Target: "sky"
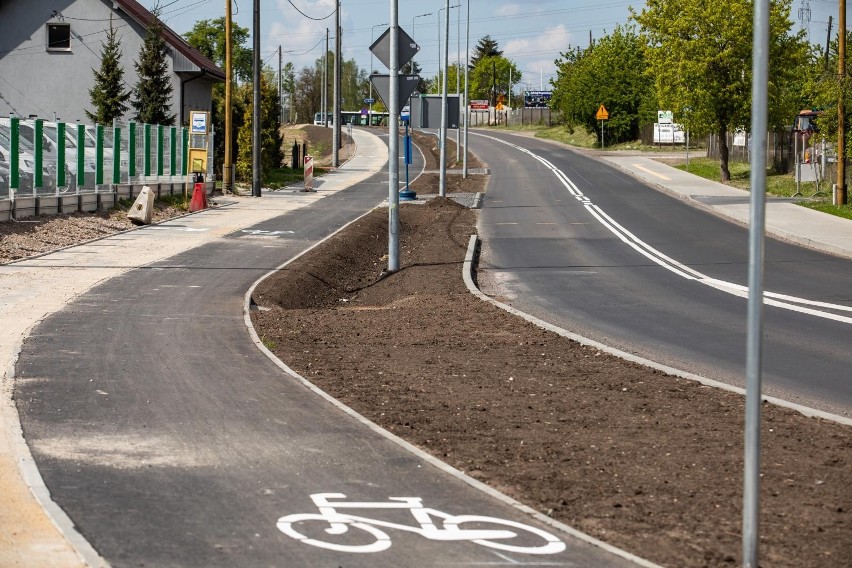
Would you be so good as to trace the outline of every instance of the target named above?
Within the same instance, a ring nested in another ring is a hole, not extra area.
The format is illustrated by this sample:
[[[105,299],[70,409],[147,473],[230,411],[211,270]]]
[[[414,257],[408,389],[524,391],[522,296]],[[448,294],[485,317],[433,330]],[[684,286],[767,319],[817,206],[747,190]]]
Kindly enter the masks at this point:
[[[480,38],[488,34],[523,73],[520,89],[549,90],[549,81],[556,76],[555,61],[561,53],[576,46],[587,47],[590,37],[599,38],[611,32],[616,25],[628,23],[631,6],[639,12],[645,4],[641,1],[597,0],[542,0],[517,2],[496,0],[451,0],[447,11],[445,0],[398,0],[398,23],[422,48],[414,58],[422,68],[421,76],[434,77],[444,53],[439,50],[439,38],[443,50],[446,13],[450,12],[449,51],[450,66],[459,58],[464,62],[467,37],[471,54]],[[324,49],[326,28],[333,37],[335,0],[260,0],[261,59],[277,70],[279,45],[282,49],[283,63],[292,62],[296,70],[313,65]],[[369,46],[387,29],[390,18],[390,0],[340,0],[343,60],[355,59],[361,69],[387,73],[387,69],[369,52]],[[223,17],[227,0],[138,0],[147,7],[162,6],[162,18],[169,27],[181,34],[190,30],[196,21]],[[833,16],[833,37],[837,32],[838,0],[793,0],[791,12],[795,32],[803,28],[808,8],[810,12],[809,34],[812,43],[825,44],[829,15]],[[252,32],[254,0],[231,0],[233,21]],[[470,11],[468,36],[466,32],[468,1]],[[328,45],[334,49],[333,38]]]

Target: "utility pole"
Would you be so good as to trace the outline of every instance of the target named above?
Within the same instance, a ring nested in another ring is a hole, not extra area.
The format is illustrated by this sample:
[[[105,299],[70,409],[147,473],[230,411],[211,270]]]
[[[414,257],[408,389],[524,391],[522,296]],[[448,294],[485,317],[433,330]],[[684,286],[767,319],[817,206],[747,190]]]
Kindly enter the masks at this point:
[[[223,169],[223,193],[226,194],[233,191],[232,142],[232,104],[231,100],[232,76],[232,42],[231,25],[232,21],[231,4],[231,0],[225,0],[225,103],[224,115],[225,133],[225,151]]]
[[[282,87],[283,83],[282,76],[282,49],[279,44],[278,51],[278,89],[279,111],[279,127],[283,122],[283,104]]]
[[[467,0],[466,36],[465,78],[464,93],[464,99],[462,108],[464,109],[464,143],[463,166],[463,178],[466,179],[468,175],[467,153],[468,137],[469,105],[468,97],[469,95],[468,83],[469,71],[469,42],[470,34],[469,30],[470,12],[470,0]]]
[[[846,0],[839,0],[838,39],[838,76],[840,83],[840,96],[838,102],[838,130],[837,153],[837,180],[834,199],[836,205],[847,205],[846,166],[845,121],[845,100],[847,93],[847,81],[845,65],[846,37]]]
[[[329,29],[326,27],[326,33],[325,50],[323,56],[323,68],[322,105],[322,119],[325,127],[327,128],[329,123],[328,110],[328,63],[329,41]]]
[[[340,1],[336,0],[335,21],[335,48],[334,71],[333,106],[333,135],[332,166],[336,168],[339,167],[339,152],[341,129],[340,118],[340,105],[341,67],[340,63],[341,53],[341,48],[340,5]]]
[[[448,53],[449,31],[449,0],[446,0],[445,5],[447,16],[445,23],[445,37],[443,58],[444,62],[444,73],[442,79],[442,107],[440,131],[440,154],[439,197],[446,197],[447,174],[446,170],[447,160],[446,156],[447,150],[447,134],[448,102],[447,98],[448,84],[448,68],[449,58]]]
[[[832,17],[830,14],[828,22],[826,44],[824,54],[824,58],[825,70],[828,71],[829,59],[829,48],[831,35],[832,25]]]
[[[252,197],[261,197],[261,187],[262,183],[261,176],[261,130],[260,126],[261,116],[260,109],[261,105],[260,86],[261,65],[260,54],[260,0],[254,0],[253,11],[253,110],[252,118],[253,122],[252,175]]]
[[[388,252],[388,272],[395,272],[399,270],[400,266],[399,235],[399,116],[400,112],[398,79],[399,75],[399,38],[398,15],[398,0],[390,0],[390,11],[389,96],[389,100],[387,105],[389,113],[388,122],[388,132],[389,136],[388,145],[389,158],[388,165],[389,172],[388,177],[388,226],[389,247]]]

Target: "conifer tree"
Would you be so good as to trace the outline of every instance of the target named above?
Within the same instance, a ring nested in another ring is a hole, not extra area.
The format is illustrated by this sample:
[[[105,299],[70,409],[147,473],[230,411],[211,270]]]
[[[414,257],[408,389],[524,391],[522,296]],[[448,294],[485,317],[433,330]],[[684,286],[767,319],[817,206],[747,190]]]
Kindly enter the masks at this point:
[[[167,59],[167,46],[162,34],[162,25],[159,19],[159,14],[155,12],[154,18],[148,28],[148,32],[139,54],[139,59],[134,64],[138,77],[138,81],[134,90],[134,98],[131,104],[135,110],[135,119],[145,123],[169,125],[174,124],[175,114],[170,114],[173,88],[169,74],[169,67]]]
[[[100,70],[92,69],[95,80],[94,85],[89,91],[94,112],[85,111],[88,118],[98,124],[112,124],[114,119],[121,118],[128,109],[128,102],[131,95],[130,91],[125,89],[123,79],[124,71],[120,62],[122,54],[115,29],[111,25],[106,40],[102,45]]]

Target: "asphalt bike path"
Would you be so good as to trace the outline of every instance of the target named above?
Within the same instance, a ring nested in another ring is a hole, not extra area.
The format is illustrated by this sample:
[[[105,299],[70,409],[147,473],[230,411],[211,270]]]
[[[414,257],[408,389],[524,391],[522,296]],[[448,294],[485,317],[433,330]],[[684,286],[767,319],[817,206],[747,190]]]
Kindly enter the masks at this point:
[[[446,466],[405,448],[355,416],[342,412],[263,354],[245,327],[245,293],[259,278],[382,201],[387,193],[387,173],[380,173],[298,208],[285,210],[280,201],[311,198],[270,192],[251,206],[281,211],[180,252],[110,276],[38,323],[24,341],[15,369],[15,396],[23,432],[49,495],[99,557],[87,560],[118,566],[437,566],[470,565],[633,566],[646,563],[573,537],[448,471]],[[93,248],[120,247],[123,253],[154,249],[170,240],[209,232],[230,213],[212,210],[103,241]],[[73,263],[72,252],[54,261],[56,268]],[[358,133],[359,153],[367,138]]]
[[[745,301],[748,261],[748,232],[740,217],[748,210],[748,193],[698,178],[641,156],[603,156],[597,159],[542,140],[490,132],[478,132],[470,137],[472,151],[487,154],[493,177],[479,219],[484,255],[479,267],[483,290],[551,323],[644,358],[741,387],[745,357]],[[765,393],[847,417],[852,405],[852,385],[848,371],[852,362],[846,346],[852,306],[845,292],[852,283],[852,264],[849,260],[814,250],[817,246],[833,253],[850,252],[852,223],[778,200],[771,200],[767,207],[771,230],[788,240],[812,246],[811,250],[772,238],[766,238],[766,286],[764,378]]]

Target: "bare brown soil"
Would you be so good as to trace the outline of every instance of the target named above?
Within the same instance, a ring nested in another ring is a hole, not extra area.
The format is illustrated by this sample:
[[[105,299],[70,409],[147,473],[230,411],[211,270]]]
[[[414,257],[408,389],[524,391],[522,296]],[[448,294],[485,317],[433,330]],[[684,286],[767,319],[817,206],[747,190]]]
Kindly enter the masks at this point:
[[[252,314],[258,331],[279,357],[319,386],[377,423],[454,466],[541,511],[612,544],[669,567],[731,567],[740,563],[743,398],[628,363],[539,329],[470,295],[461,281],[461,265],[469,235],[475,232],[475,212],[438,198],[427,205],[401,206],[401,270],[384,278],[387,211],[375,211],[260,285],[254,299],[272,311]],[[852,554],[852,433],[850,429],[766,405],[764,409],[761,551],[761,567],[847,567]],[[27,257],[130,228],[124,212],[37,218],[38,223],[0,223],[0,262]],[[480,191],[486,178],[449,175],[447,192]],[[421,176],[413,185],[420,196],[437,192],[437,173]],[[434,139],[416,134],[431,170],[437,168]],[[180,214],[176,209],[157,209],[157,221]]]
[[[253,299],[269,310],[252,313],[257,332],[281,359],[321,388],[371,420],[470,475],[559,520],[633,553],[669,567],[716,567],[741,565],[741,522],[744,406],[742,397],[666,375],[583,346],[536,327],[472,296],[462,283],[462,262],[469,235],[475,232],[476,213],[447,199],[435,199],[424,205],[403,204],[401,208],[401,270],[386,276],[387,210],[376,210],[258,286]],[[763,412],[761,567],[848,567],[852,552],[852,429],[765,404]],[[452,177],[458,191],[483,179]],[[418,194],[436,191],[423,185]]]

